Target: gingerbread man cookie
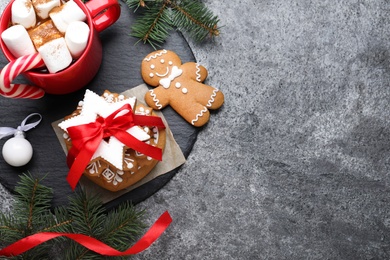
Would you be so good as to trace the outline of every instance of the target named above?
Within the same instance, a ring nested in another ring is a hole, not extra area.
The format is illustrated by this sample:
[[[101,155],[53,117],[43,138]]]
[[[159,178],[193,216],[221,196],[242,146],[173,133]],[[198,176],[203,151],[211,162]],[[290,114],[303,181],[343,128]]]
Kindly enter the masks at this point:
[[[176,53],[168,50],[159,50],[153,52],[143,59],[141,66],[141,72],[143,80],[149,85],[155,88],[146,93],[145,98],[146,103],[155,110],[160,110],[169,105],[188,122],[193,125],[198,127],[202,126],[208,122],[210,115],[209,109],[217,109],[222,106],[224,99],[223,93],[217,89],[203,83],[208,74],[206,68],[194,62],[189,62],[182,64],[181,60]]]

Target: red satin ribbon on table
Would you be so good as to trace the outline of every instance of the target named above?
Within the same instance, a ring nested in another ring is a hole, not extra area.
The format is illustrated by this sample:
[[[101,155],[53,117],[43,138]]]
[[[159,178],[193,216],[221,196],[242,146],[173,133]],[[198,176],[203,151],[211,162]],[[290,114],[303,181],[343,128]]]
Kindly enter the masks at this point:
[[[1,250],[0,251],[0,256],[10,257],[19,255],[49,240],[59,237],[64,236],[69,238],[80,244],[88,249],[101,255],[110,256],[124,256],[137,254],[148,248],[154,241],[158,239],[161,234],[165,231],[172,221],[170,214],[166,210],[138,242],[124,252],[119,251],[109,246],[98,240],[86,235],[80,234],[67,233],[45,232],[38,233],[24,238],[16,242]]]
[[[134,114],[130,105],[126,104],[106,118],[98,117],[95,122],[76,126],[69,127],[67,130],[69,135],[72,140],[72,148],[68,151],[67,162],[70,169],[67,179],[73,191],[96,150],[103,139],[114,135],[118,140],[127,146],[141,153],[151,157],[157,160],[162,160],[162,150],[139,140],[127,132],[125,131],[136,125],[147,126],[155,126],[161,128],[165,128],[165,127],[160,117],[139,115]]]

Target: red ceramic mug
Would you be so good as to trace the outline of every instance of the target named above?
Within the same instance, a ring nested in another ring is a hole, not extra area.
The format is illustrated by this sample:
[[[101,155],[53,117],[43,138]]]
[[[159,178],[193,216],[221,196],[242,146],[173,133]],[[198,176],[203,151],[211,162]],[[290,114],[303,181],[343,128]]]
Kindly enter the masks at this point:
[[[77,60],[64,70],[56,73],[50,73],[46,71],[33,70],[22,73],[31,83],[43,89],[46,93],[53,94],[67,94],[79,90],[89,83],[94,77],[98,71],[102,60],[102,45],[98,34],[116,22],[120,15],[120,6],[117,0],[90,0],[84,4],[81,0],[74,0],[87,16],[86,22],[90,29],[90,33],[87,45],[82,55]],[[11,0],[4,10],[0,19],[0,34],[9,27],[11,16],[11,7],[14,0]],[[16,59],[7,48],[3,40],[0,40],[0,46],[5,56],[10,62]]]

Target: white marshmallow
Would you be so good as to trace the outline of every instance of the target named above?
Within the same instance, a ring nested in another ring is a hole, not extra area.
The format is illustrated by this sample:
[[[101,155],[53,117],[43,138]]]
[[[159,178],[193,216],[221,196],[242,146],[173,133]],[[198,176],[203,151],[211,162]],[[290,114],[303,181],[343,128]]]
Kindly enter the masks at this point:
[[[62,32],[60,33],[65,33],[67,28],[68,24],[64,21],[60,12],[50,12],[49,15],[51,19],[58,31]]]
[[[41,19],[45,19],[49,17],[49,12],[55,7],[60,6],[60,0],[44,0],[46,1],[38,0],[32,0],[32,4],[34,5],[36,11],[37,17],[38,15]]]
[[[46,66],[50,73],[54,73],[64,69],[68,67],[72,63],[72,58],[70,53],[66,45],[65,38],[61,37],[48,42],[41,46],[38,50]]]
[[[36,51],[33,44],[31,39],[26,29],[21,25],[13,25],[5,30],[1,35],[1,37],[9,50],[16,58],[26,55],[36,53]]]
[[[63,20],[69,24],[74,21],[84,21],[86,20],[86,16],[82,9],[72,0],[71,0],[67,2],[66,2],[65,6],[62,11],[63,11]]]
[[[90,31],[89,27],[85,22],[77,21],[73,21],[75,22],[71,22],[67,28],[65,35],[65,40],[68,48],[73,58],[76,59],[80,57],[84,50],[88,42],[88,39]]]
[[[23,26],[27,29],[34,27],[36,23],[36,15],[32,4],[30,0],[16,0],[12,3],[11,12],[11,18],[12,24],[19,24]]]
[[[49,14],[50,17],[57,28],[60,32],[65,33],[68,26],[71,22],[78,21],[86,21],[86,16],[82,9],[77,5],[74,1],[70,0],[60,7],[54,8]]]

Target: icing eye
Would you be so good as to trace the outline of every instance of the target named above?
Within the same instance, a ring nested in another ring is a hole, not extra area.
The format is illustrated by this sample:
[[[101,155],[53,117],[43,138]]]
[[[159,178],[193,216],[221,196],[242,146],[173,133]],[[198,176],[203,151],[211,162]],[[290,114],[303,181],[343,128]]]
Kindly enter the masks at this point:
[[[150,67],[151,69],[155,69],[155,65],[153,63]]]
[[[164,61],[166,60],[162,59],[160,61],[162,64],[166,62]]]
[[[182,91],[183,94],[187,94],[188,92],[187,88],[183,88]]]
[[[171,65],[174,63],[171,61],[169,61],[168,64]]]
[[[155,74],[151,73],[149,74],[150,78],[153,78],[155,76],[153,75]]]
[[[175,85],[176,88],[180,88],[181,87],[181,83],[180,82],[176,82]]]

